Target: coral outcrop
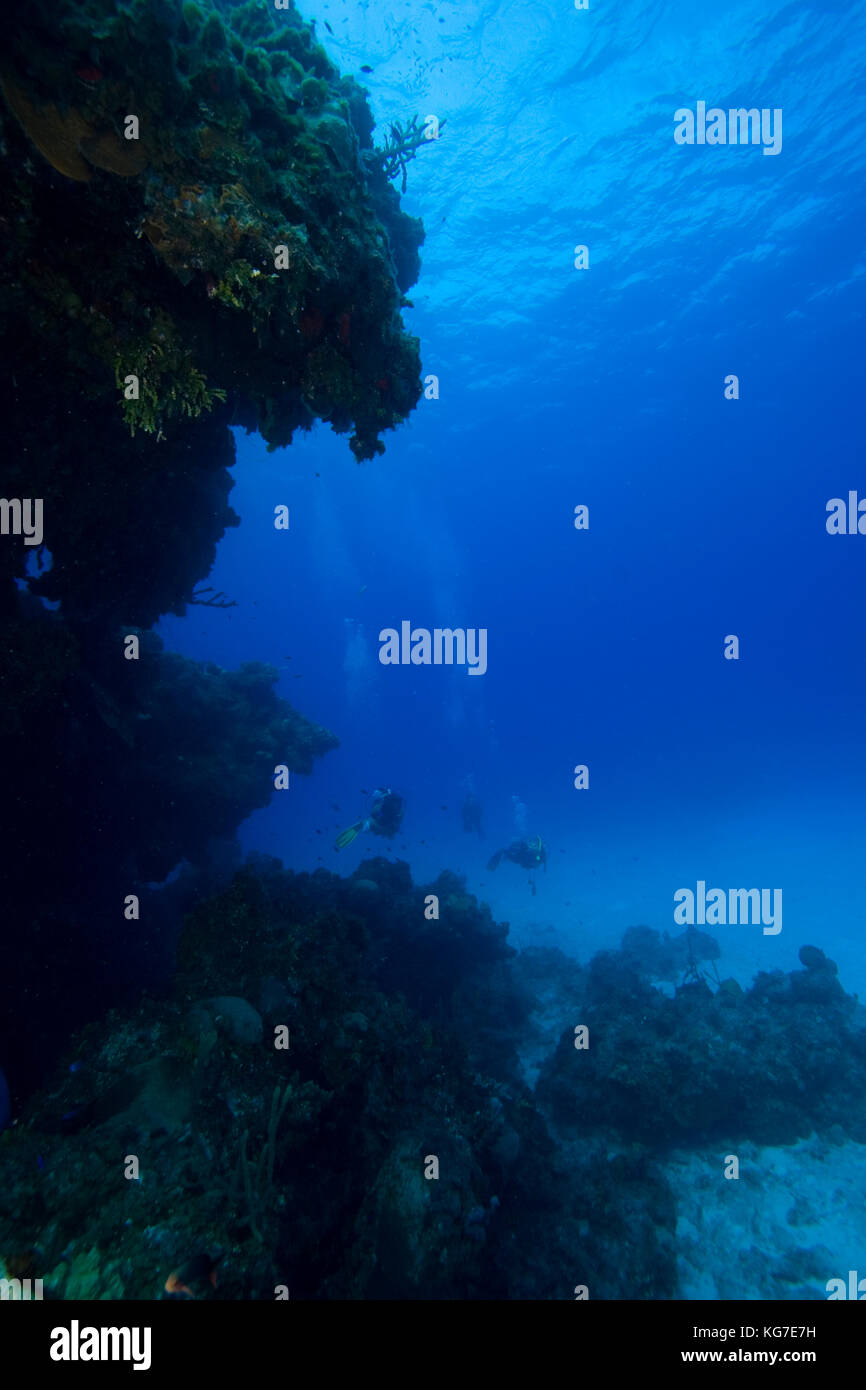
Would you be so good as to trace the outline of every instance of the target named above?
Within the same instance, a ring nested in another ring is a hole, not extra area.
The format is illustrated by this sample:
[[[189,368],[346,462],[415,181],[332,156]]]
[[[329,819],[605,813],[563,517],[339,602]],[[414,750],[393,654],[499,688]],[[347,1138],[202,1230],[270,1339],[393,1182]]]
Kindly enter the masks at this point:
[[[635,964],[636,935],[632,929],[620,951],[600,952],[592,961],[574,1005],[575,1023],[589,1026],[590,1046],[584,1051],[575,1049],[573,1031],[564,1033],[554,1054],[541,1071],[537,1094],[567,1131],[602,1132],[657,1148],[709,1138],[777,1145],[838,1127],[858,1142],[866,1142],[866,1122],[858,1099],[866,1085],[866,1015],[856,999],[843,991],[834,966],[816,947],[803,947],[804,970],[761,972],[747,991],[726,980],[714,994],[705,979],[687,978],[672,998],[653,988]],[[642,958],[655,964],[670,952],[672,943],[652,932],[642,940]]]
[[[112,1014],[74,1039],[49,1085],[0,1144],[0,1254],[37,1265],[53,1298],[160,1298],[168,1272],[202,1251],[219,1262],[219,1289],[202,1288],[203,1297],[273,1299],[276,1285],[288,1285],[292,1299],[573,1299],[575,1283],[588,1283],[594,1297],[672,1297],[676,1287],[673,1193],[649,1155],[639,1148],[612,1157],[601,1138],[555,1143],[544,1115],[515,1065],[530,1006],[519,957],[506,944],[507,933],[452,875],[415,886],[405,865],[368,860],[351,879],[283,872],[275,861],[254,856],[219,894],[196,904],[186,918],[171,997]],[[528,971],[530,981],[573,979],[566,959],[551,952]],[[137,1154],[143,1179],[129,1182],[121,1175],[119,1155]],[[427,984],[413,963],[420,944],[426,963],[439,959],[435,982]],[[423,916],[429,894],[440,896],[439,921]]]
[[[379,436],[409,414],[420,396],[418,346],[400,323],[401,297],[417,274],[421,224],[403,215],[388,179],[389,160],[370,157],[372,123],[362,90],[351,77],[342,78],[297,12],[250,4],[233,7],[61,0],[47,20],[36,12],[12,25],[0,83],[6,103],[4,197],[14,235],[4,240],[2,308],[32,340],[59,334],[68,360],[67,392],[82,402],[109,400],[130,427],[163,438],[184,416],[196,418],[228,399],[232,417],[259,429],[271,445],[284,444],[319,417],[351,435],[359,460],[382,450]],[[86,200],[73,186],[87,183]]]
[[[0,1258],[39,1270],[54,1298],[160,1298],[168,1272],[199,1254],[219,1261],[219,1289],[204,1286],[195,1296],[271,1300],[278,1284],[305,1299],[573,1299],[580,1285],[594,1298],[667,1299],[678,1297],[677,1197],[669,1161],[672,1144],[786,1143],[811,1132],[864,1138],[858,1107],[866,1075],[866,1038],[860,1005],[845,993],[820,949],[805,947],[803,970],[763,974],[740,996],[690,979],[670,998],[634,970],[635,933],[624,951],[599,952],[585,968],[554,950],[514,953],[484,907],[451,875],[417,886],[403,864],[370,859],[350,878],[284,872],[274,860],[254,855],[219,893],[191,905],[178,948],[177,971],[169,994],[114,1013],[72,1039],[50,1082],[0,1140]],[[518,1065],[554,1032],[560,1032],[533,1092]],[[140,1159],[142,1180],[126,1181],[120,1163],[131,1152]],[[432,985],[414,967],[420,945],[423,961],[440,960]],[[589,1048],[574,1048],[574,1026],[589,1024]],[[641,946],[653,960],[666,943],[641,936]],[[440,919],[424,917],[429,895],[440,897]]]
[[[277,669],[252,662],[233,672],[166,652],[156,635],[119,627],[97,640],[90,628],[76,632],[29,600],[38,611],[14,626],[16,659],[5,666],[1,683],[5,714],[2,747],[7,785],[18,793],[7,801],[3,886],[5,903],[20,904],[21,931],[4,960],[0,1030],[3,1055],[14,1058],[20,1073],[51,1056],[60,1039],[98,1003],[120,998],[133,981],[155,981],[170,959],[170,923],[155,917],[147,884],[163,879],[183,861],[213,873],[212,846],[230,839],[239,823],[274,794],[274,771],[279,765],[303,775],[339,741],[276,695]],[[139,660],[124,660],[124,638],[138,635]],[[142,901],[138,918],[126,919],[123,905],[131,893]],[[53,737],[33,739],[32,731],[48,724]]]
[[[22,985],[60,1032],[74,1020],[63,980],[76,949],[94,954],[93,979],[78,996],[115,998],[119,974],[148,955],[140,933],[116,946],[117,897],[187,861],[199,865],[270,792],[276,762],[304,773],[335,740],[273,697],[271,675],[260,669],[231,674],[171,657],[145,641],[142,661],[128,664],[118,656],[122,633],[143,633],[165,612],[183,613],[210,571],[220,537],[238,521],[229,504],[235,425],[257,430],[276,448],[319,419],[346,433],[359,462],[382,452],[381,435],[407,418],[421,394],[418,343],[401,324],[402,296],[418,273],[422,225],[404,214],[373,142],[373,122],[364,91],[353,78],[341,76],[295,8],[206,0],[60,0],[50,7],[20,6],[6,21],[0,75],[0,303],[8,360],[0,379],[0,497],[39,499],[45,523],[41,546],[4,533],[0,548],[1,762],[7,789],[0,884],[7,911],[25,924],[15,961],[0,983],[0,1044],[20,1033]],[[165,956],[164,942],[148,937],[149,959]]]
[[[412,1002],[392,985],[413,953],[412,919],[423,917],[424,892],[396,865],[405,895],[389,893],[380,862],[362,865],[366,879],[380,882],[379,913],[358,916],[354,886],[323,872],[312,875],[284,873],[273,861],[258,859],[240,872],[225,891],[193,908],[179,944],[176,986],[166,1001],[149,1000],[90,1026],[72,1042],[56,1076],[0,1147],[0,1254],[29,1248],[45,1273],[47,1294],[56,1297],[160,1298],[167,1273],[202,1248],[220,1256],[220,1297],[272,1299],[275,1282],[288,1284],[292,1297],[481,1297],[489,1276],[489,1244],[517,1152],[535,1147],[527,1091],[473,1070],[450,1014],[456,992],[490,966],[490,917],[468,896],[460,908],[461,957],[440,973],[435,994]],[[142,1181],[125,1181],[117,1155],[135,1152],[141,1163]],[[440,1162],[440,1179],[425,1178],[425,1160],[432,1152]],[[285,1046],[274,1046],[280,1028],[286,1029]]]

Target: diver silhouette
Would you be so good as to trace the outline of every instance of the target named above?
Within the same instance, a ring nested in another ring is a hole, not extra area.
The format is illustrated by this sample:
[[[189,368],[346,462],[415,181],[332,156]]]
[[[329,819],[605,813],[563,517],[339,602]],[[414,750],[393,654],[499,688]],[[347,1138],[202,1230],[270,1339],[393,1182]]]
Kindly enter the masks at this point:
[[[516,840],[505,848],[498,850],[487,863],[488,871],[495,870],[503,859],[530,870],[536,870],[540,864],[546,872],[547,850],[540,836],[536,836],[528,839]],[[536,892],[535,881],[530,877],[530,886],[533,896]]]
[[[352,843],[363,830],[391,839],[400,829],[404,813],[404,798],[390,788],[381,789],[377,788],[372,795],[369,814],[341,832],[335,843],[335,847],[338,851]]]

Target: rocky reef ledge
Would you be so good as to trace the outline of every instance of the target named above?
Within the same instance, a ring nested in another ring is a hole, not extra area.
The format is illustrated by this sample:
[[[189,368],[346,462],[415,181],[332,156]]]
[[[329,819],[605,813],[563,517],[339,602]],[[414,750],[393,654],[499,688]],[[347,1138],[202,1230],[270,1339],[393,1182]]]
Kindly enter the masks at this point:
[[[556,950],[513,951],[507,931],[452,873],[418,886],[403,863],[369,859],[349,878],[284,872],[276,861],[258,855],[186,915],[171,992],[109,1015],[72,1039],[51,1080],[0,1141],[0,1256],[7,1271],[44,1277],[46,1297],[273,1299],[278,1288],[305,1299],[562,1299],[584,1284],[594,1298],[664,1299],[678,1297],[676,1165],[690,1149],[709,1183],[724,1186],[720,1160],[728,1144],[789,1143],[815,1132],[831,1145],[865,1137],[858,1103],[866,1080],[864,1013],[818,950],[804,947],[804,970],[760,975],[749,991],[687,978],[670,998],[650,983],[663,944],[645,928],[620,951],[601,952],[585,967]],[[165,1286],[178,1269],[198,1274],[184,1293]],[[541,1050],[547,1055],[534,1089],[526,1078]],[[575,1047],[576,1029],[589,1027],[588,1046]]]
[[[87,992],[112,1000],[132,957],[117,931],[118,892],[137,892],[139,872],[157,877],[184,858],[205,855],[207,836],[227,836],[272,791],[275,762],[304,773],[336,739],[274,697],[263,670],[229,673],[173,658],[142,636],[162,615],[198,602],[224,530],[239,521],[229,505],[235,426],[257,431],[275,448],[320,419],[346,435],[359,462],[383,451],[381,435],[408,417],[420,395],[419,344],[402,325],[403,294],[418,275],[422,225],[400,210],[393,140],[378,150],[364,88],[340,74],[294,6],[165,0],[60,0],[51,6],[21,5],[6,20],[0,72],[0,301],[7,361],[0,376],[0,641],[2,645],[0,755],[6,789],[0,890],[17,942],[0,980],[0,1056],[14,1090],[23,1084],[34,1037],[56,1040],[87,1007]],[[71,992],[64,982],[75,958],[94,958]],[[124,660],[129,635],[142,637],[140,661]]]

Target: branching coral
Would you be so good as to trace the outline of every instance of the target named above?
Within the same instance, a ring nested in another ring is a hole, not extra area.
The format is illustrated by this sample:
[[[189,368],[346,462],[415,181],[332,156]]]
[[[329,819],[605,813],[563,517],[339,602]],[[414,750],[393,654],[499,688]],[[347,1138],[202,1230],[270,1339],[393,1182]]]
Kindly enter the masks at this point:
[[[236,601],[227,599],[226,594],[221,590],[214,593],[213,586],[197,587],[188,601],[189,605],[199,605],[213,608],[226,609],[237,606]]]
[[[390,132],[383,147],[374,151],[374,157],[380,164],[387,178],[392,179],[398,172],[402,172],[402,190],[405,194],[407,186],[407,164],[415,158],[418,150],[430,140],[426,128],[419,127],[419,119],[416,114],[409,125],[404,129],[399,122],[390,123]],[[443,129],[446,123],[444,119],[439,125],[439,132]]]

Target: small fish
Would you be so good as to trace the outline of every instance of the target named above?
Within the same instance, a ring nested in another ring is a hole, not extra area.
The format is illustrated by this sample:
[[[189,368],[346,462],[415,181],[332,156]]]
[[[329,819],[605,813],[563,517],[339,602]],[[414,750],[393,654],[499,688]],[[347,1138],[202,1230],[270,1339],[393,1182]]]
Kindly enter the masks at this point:
[[[201,1292],[206,1292],[203,1285],[208,1284],[215,1290],[217,1286],[216,1268],[221,1256],[214,1260],[208,1254],[199,1254],[171,1273],[165,1283],[165,1293],[175,1297],[187,1297],[193,1299],[197,1297],[194,1290],[197,1286]]]
[[[330,25],[328,21],[324,21],[325,26],[329,33],[334,37],[334,32]]]
[[[86,65],[75,69],[75,76],[88,85],[95,85],[102,80],[103,74],[100,69],[92,65]]]
[[[373,68],[369,65],[361,65],[360,71],[366,74],[369,74],[373,72]]]
[[[321,829],[316,829],[315,833],[318,835],[320,835],[323,833]]]
[[[341,811],[341,806],[335,803],[331,803],[331,809],[337,812]]]
[[[442,804],[441,806],[440,804],[440,808],[443,812],[447,812],[448,808],[447,805]]]
[[[359,591],[359,595],[364,593],[365,592],[366,592],[368,586],[366,584],[362,585]]]
[[[360,788],[360,794],[365,796],[369,794],[367,790],[367,789],[362,788],[361,790]]]

